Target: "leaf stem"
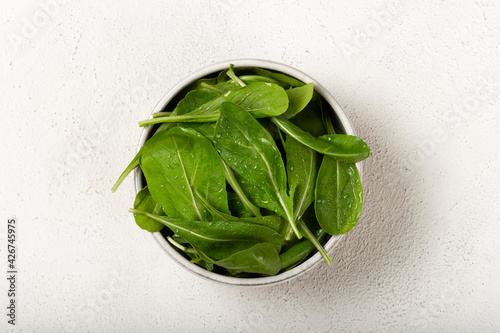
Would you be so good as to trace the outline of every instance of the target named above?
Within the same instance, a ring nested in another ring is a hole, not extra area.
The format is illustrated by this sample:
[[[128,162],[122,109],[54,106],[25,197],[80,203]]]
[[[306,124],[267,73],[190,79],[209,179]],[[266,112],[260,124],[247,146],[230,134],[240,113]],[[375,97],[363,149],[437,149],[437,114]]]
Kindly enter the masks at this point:
[[[184,252],[189,253],[196,253],[194,254],[198,253],[193,249],[186,247],[176,242],[171,236],[167,236],[167,240],[175,247],[179,249]]]
[[[142,127],[161,123],[184,122],[216,122],[218,117],[218,112],[217,114],[201,115],[189,115],[173,116],[161,117],[153,118],[145,120],[139,122],[139,126]]]
[[[233,80],[237,83],[242,87],[244,87],[247,85],[234,73],[232,65],[231,65],[229,69],[226,74]]]
[[[268,77],[257,75],[243,75],[239,77],[243,82],[244,82],[248,80],[252,80],[264,82],[274,83],[279,85],[279,81],[276,80]]]
[[[140,164],[140,159],[142,151],[142,147],[134,158],[122,173],[116,182],[111,189],[112,192],[115,192],[120,185],[123,181],[128,175],[131,172]]]
[[[161,111],[163,112],[156,112],[152,114],[153,118],[161,117],[165,116],[169,116],[173,113],[171,112]]]
[[[331,259],[328,255],[325,250],[313,234],[302,220],[297,221],[297,226],[300,230],[300,231],[304,236],[306,238],[312,243],[321,255],[327,264],[329,265],[332,263]]]
[[[225,94],[227,92],[215,87],[204,82],[202,82],[201,81],[200,86],[208,89],[217,93],[221,94]]]

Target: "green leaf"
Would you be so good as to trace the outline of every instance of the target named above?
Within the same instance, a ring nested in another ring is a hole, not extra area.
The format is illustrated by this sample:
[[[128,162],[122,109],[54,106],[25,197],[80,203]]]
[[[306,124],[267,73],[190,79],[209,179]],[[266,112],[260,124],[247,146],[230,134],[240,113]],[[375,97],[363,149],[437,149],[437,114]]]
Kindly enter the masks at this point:
[[[196,90],[187,93],[185,97],[179,102],[174,110],[168,116],[172,116],[181,115],[187,113],[195,109],[209,101],[215,98],[220,95],[210,91],[196,91]],[[140,164],[140,159],[142,152],[142,147],[134,158],[123,172],[117,181],[112,188],[112,192],[115,192],[119,186],[128,175],[132,171]],[[175,125],[172,123],[163,123],[160,127],[155,133],[155,134],[168,129]]]
[[[141,190],[137,193],[136,198],[134,202],[134,209],[150,212],[157,215],[164,215],[164,213],[161,206],[156,203],[150,193],[147,186]],[[141,228],[150,232],[157,232],[163,229],[164,225],[156,220],[150,218],[143,215],[134,215],[137,225]]]
[[[155,135],[144,144],[141,162],[141,167],[144,173],[150,191],[154,199],[164,210],[165,214],[170,217],[201,220],[208,220],[212,217],[204,206],[196,197],[194,192],[198,191],[208,202],[222,212],[229,213],[225,180],[222,162],[216,150],[207,139],[192,129],[184,129],[177,126],[167,131],[163,131]]]
[[[213,139],[215,131],[215,123],[179,123],[178,125],[179,127],[187,129],[187,128],[191,128],[195,130],[206,138],[210,141],[213,141]]]
[[[188,242],[178,236],[179,235],[173,235],[178,239],[176,240],[171,236],[167,236],[167,240],[176,248],[181,251],[187,256],[191,259],[190,262],[206,269],[209,271],[213,271],[213,264],[211,260],[207,261],[203,260],[203,259],[198,251],[188,245],[187,247],[183,245],[177,241],[178,240],[182,240],[183,244],[189,244]],[[141,216],[141,214],[137,214],[135,215]]]
[[[287,159],[287,171],[290,191],[289,192],[293,202],[294,214],[294,218],[296,221],[300,219],[305,211],[314,200],[314,194],[317,175],[320,163],[321,156],[315,151],[305,146],[289,136],[286,141],[285,147]]]
[[[315,206],[316,216],[321,228],[331,235],[344,234],[351,230],[358,222],[362,210],[363,196],[363,191],[358,171],[355,164],[347,163],[343,163],[325,155],[317,176],[315,198]]]
[[[244,185],[246,191],[251,197],[256,205],[273,211],[284,217],[290,224],[296,235],[300,238],[302,234],[297,230],[293,216],[293,204],[287,193],[287,181],[285,167],[280,153],[271,135],[248,113],[242,108],[232,103],[223,103],[220,116],[216,126],[216,132],[213,143],[226,163],[245,181],[239,183]]]
[[[272,120],[280,129],[288,135],[304,145],[321,153],[332,157],[340,161],[350,163],[355,163],[363,160],[369,157],[370,149],[364,141],[355,136],[339,134],[325,135],[318,138],[313,137],[310,133],[306,132],[285,118],[283,117],[273,117]]]
[[[229,101],[240,106],[251,114],[256,118],[275,116],[280,115],[286,111],[288,107],[288,96],[283,88],[275,84],[270,83],[256,82],[241,88],[235,89],[208,102],[188,113],[180,116],[172,115],[165,117],[160,117],[146,120],[139,122],[140,127],[165,122],[213,122],[217,121],[220,111],[222,103]]]
[[[287,110],[283,115],[284,117],[288,119],[294,116],[300,112],[308,105],[311,100],[313,96],[314,89],[314,85],[312,82],[305,85],[287,90],[286,91],[289,101],[289,106]]]
[[[198,197],[212,214],[214,216],[221,220],[228,221],[241,221],[258,224],[269,228],[281,234],[282,234],[286,228],[287,224],[285,220],[281,216],[275,215],[258,216],[242,217],[238,217],[227,214],[219,211],[206,201],[197,191],[196,194]]]
[[[236,253],[250,248],[259,243],[267,242],[271,244],[279,254],[283,240],[282,236],[272,229],[257,224],[241,221],[203,221],[176,219],[152,214],[147,212],[131,209],[130,212],[144,215],[164,224],[175,233],[190,243],[195,249],[199,250],[215,260],[221,260],[227,258]]]
[[[258,207],[251,203],[247,196],[244,192],[239,183],[231,168],[227,164],[224,160],[223,162],[224,170],[225,171],[226,179],[240,199],[241,203],[245,206],[246,210],[250,211],[254,216],[261,216],[261,213]]]
[[[188,113],[202,105],[217,97],[219,94],[212,92],[214,91],[194,91],[188,92],[184,98],[180,100],[176,107],[168,116],[173,117],[181,115]],[[161,125],[154,134],[155,135],[160,132],[167,130],[175,126],[175,121],[170,122],[165,122],[161,124]],[[157,112],[156,114],[161,114],[164,112]],[[167,116],[165,113],[163,117]],[[155,114],[152,115],[155,117]]]
[[[311,100],[304,110],[299,113],[289,120],[303,130],[310,133],[312,136],[317,137],[323,135],[327,133],[325,127],[323,123],[323,118],[322,99],[320,95],[314,90],[313,96]]]
[[[286,88],[290,86],[288,84],[284,84],[281,82],[272,78],[267,77],[258,75],[243,75],[239,77],[242,81],[248,84],[256,82],[267,82],[277,84],[281,86]]]
[[[174,116],[181,115],[189,113],[208,102],[220,96],[221,95],[213,91],[199,90],[195,90],[189,92],[177,105],[170,115],[170,116]],[[164,114],[166,112],[160,112],[153,114],[153,117],[158,117]]]
[[[249,273],[255,273],[269,275],[274,275],[278,273],[281,267],[281,262],[279,254],[275,247],[271,243],[266,242],[262,243],[259,243],[245,250],[236,253],[224,259],[214,262],[214,264],[220,266],[238,273],[242,272]]]
[[[229,208],[233,216],[242,217],[250,217],[255,216],[243,203],[239,196],[235,193],[231,192],[228,192],[228,202]]]
[[[253,68],[253,71],[259,75],[275,79],[282,82],[287,84],[293,87],[296,87],[303,86],[305,83],[287,75],[280,73],[278,73],[263,69],[259,68]]]

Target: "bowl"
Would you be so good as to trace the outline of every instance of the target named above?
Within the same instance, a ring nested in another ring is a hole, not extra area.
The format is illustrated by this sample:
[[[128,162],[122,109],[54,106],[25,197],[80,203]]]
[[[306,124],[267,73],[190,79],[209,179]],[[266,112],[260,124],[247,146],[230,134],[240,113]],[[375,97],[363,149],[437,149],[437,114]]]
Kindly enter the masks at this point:
[[[151,113],[172,109],[178,102],[177,95],[193,82],[201,78],[215,74],[227,68],[232,64],[236,67],[257,67],[286,74],[306,83],[313,82],[316,90],[331,108],[325,110],[331,113],[333,123],[337,129],[344,134],[356,135],[354,130],[346,115],[338,103],[326,89],[315,80],[306,74],[296,69],[281,63],[266,60],[252,59],[236,59],[221,62],[207,66],[193,73],[174,86],[160,101]],[[250,278],[241,278],[222,275],[206,270],[197,265],[191,263],[170,244],[160,231],[151,234],[161,248],[177,263],[189,271],[203,278],[228,285],[249,286],[269,286],[288,281],[304,273],[323,261],[321,255],[317,252],[311,255],[299,265],[287,271],[273,276]],[[137,168],[134,175],[136,192],[140,191],[146,184],[141,169]],[[339,242],[343,235],[329,236],[324,247],[329,254]],[[150,138],[156,128],[148,125],[143,131],[139,141],[138,150],[143,146],[146,140]],[[356,163],[361,177],[362,177],[362,163]]]

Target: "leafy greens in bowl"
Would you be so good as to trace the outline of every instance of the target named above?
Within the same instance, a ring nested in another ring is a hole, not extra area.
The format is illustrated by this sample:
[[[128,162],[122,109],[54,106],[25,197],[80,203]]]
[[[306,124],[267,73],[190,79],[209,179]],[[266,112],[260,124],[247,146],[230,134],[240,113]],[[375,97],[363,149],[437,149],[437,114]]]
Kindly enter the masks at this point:
[[[327,253],[341,236],[351,230],[356,224],[361,214],[363,195],[360,177],[356,164],[369,156],[370,150],[360,138],[345,133],[347,126],[352,135],[349,123],[334,100],[319,86],[287,74],[294,71],[283,65],[261,61],[242,61],[235,61],[237,66],[198,74],[180,84],[161,102],[150,119],[139,121],[140,126],[149,126],[139,151],[113,187],[113,192],[131,171],[138,167],[140,188],[132,209],[136,222],[141,228],[154,233],[156,238],[173,258],[195,273],[220,282],[251,285],[273,283],[295,276],[317,262],[311,254],[317,251],[329,265],[331,261]]]

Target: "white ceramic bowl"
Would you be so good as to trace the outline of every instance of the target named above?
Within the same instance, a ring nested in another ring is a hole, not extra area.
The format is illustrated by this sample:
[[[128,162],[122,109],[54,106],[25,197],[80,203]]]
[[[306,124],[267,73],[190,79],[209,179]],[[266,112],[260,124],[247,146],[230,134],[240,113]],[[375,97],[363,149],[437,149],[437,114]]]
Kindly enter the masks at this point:
[[[208,66],[190,75],[173,87],[160,101],[151,113],[166,110],[171,110],[166,108],[170,102],[176,103],[175,96],[191,83],[199,79],[221,71],[228,68],[231,63],[236,67],[256,67],[284,73],[306,83],[314,82],[315,89],[331,107],[332,117],[335,127],[343,131],[343,134],[356,135],[347,117],[338,103],[319,83],[309,76],[298,70],[283,64],[266,60],[250,59],[238,59],[234,60],[229,60]],[[214,281],[226,284],[244,286],[265,286],[280,283],[294,278],[307,271],[320,262],[326,265],[323,260],[320,254],[316,253],[294,268],[274,276],[253,278],[239,278],[222,275],[208,271],[192,263],[171,246],[169,242],[165,239],[161,232],[156,232],[152,235],[158,243],[173,260],[191,272],[201,277]],[[338,243],[343,235],[338,235],[330,237],[324,247],[327,252],[331,253],[336,244]],[[145,186],[141,169],[137,168],[135,172],[135,186],[137,192]],[[143,146],[146,140],[150,137],[153,126],[148,126],[142,133],[139,143],[138,150]],[[362,175],[362,167],[360,162],[357,165],[359,172],[361,178]]]

